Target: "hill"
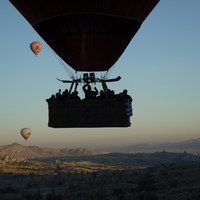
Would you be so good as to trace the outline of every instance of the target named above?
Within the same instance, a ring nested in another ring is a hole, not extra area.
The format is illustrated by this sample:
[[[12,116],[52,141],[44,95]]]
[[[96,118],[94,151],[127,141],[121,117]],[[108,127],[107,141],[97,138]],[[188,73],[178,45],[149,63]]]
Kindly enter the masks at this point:
[[[200,183],[199,179],[200,173],[199,169],[200,163],[200,156],[191,154],[186,152],[189,148],[198,149],[199,140],[189,140],[182,143],[172,144],[161,144],[157,146],[150,144],[130,145],[125,147],[121,147],[121,150],[143,149],[141,151],[152,151],[156,148],[156,152],[152,153],[116,152],[105,153],[105,151],[98,151],[85,148],[71,149],[66,148],[64,149],[44,148],[35,146],[25,146],[15,143],[4,146],[0,146],[0,199],[38,199],[38,193],[44,199],[47,194],[51,194],[62,195],[66,199],[95,199],[101,195],[101,199],[168,199],[199,199],[200,193]],[[163,147],[170,149],[176,148],[183,153],[170,152],[165,150],[159,151]],[[24,157],[16,157],[21,154]]]
[[[13,143],[13,144],[2,146],[0,148],[0,155],[7,155],[19,157],[34,158],[53,157],[75,156],[79,156],[96,155],[103,154],[106,152],[101,151],[93,150],[85,148],[70,149],[66,148],[62,149],[48,148],[44,147],[32,146],[24,146],[17,143]]]

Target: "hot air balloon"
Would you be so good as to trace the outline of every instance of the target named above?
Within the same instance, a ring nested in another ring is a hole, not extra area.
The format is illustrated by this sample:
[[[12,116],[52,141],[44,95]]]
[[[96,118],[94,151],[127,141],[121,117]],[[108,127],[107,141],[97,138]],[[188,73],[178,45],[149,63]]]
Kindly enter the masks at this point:
[[[82,78],[73,79],[72,81],[60,80],[65,83],[72,83],[69,92],[70,96],[73,86],[75,91],[80,82],[85,84],[98,82],[102,84],[103,91],[108,93],[106,82],[116,81],[120,80],[120,76],[114,79],[100,78],[96,78],[94,72],[106,72],[113,66],[123,53],[130,42],[141,26],[144,21],[148,16],[160,0],[72,0],[43,1],[35,0],[9,0],[15,7],[20,12],[36,31],[61,59],[77,72],[84,72]],[[115,100],[106,99],[106,101],[94,101],[90,100],[78,101],[64,100],[56,101],[51,99],[47,101],[49,113],[49,119],[48,126],[56,128],[75,127],[126,127],[130,126],[129,118],[127,118],[124,102]]]
[[[42,49],[42,44],[40,42],[36,41],[35,41],[30,44],[30,48],[32,51],[36,56],[39,54]]]
[[[29,138],[31,134],[31,130],[28,128],[23,128],[23,130],[22,128],[20,132],[22,136],[25,140],[29,140],[27,139]]]

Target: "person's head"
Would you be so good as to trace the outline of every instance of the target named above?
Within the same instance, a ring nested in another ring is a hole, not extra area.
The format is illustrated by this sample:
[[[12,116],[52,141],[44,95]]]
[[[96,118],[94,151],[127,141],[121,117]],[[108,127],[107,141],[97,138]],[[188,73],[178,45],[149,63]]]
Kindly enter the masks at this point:
[[[65,89],[65,93],[67,94],[68,93],[68,89]]]
[[[123,91],[124,96],[125,94],[126,96],[128,92],[125,88]]]

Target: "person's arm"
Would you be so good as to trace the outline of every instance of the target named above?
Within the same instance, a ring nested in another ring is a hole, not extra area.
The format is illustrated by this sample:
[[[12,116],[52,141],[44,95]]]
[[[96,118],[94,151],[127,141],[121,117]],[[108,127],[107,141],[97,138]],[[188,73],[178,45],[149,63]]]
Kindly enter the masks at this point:
[[[88,84],[85,84],[82,88],[85,93],[87,92],[86,88]]]

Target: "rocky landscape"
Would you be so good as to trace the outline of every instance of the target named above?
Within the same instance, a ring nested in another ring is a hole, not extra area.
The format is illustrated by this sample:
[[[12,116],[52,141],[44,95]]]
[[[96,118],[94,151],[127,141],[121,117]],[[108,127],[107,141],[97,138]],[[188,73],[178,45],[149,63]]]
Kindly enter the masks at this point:
[[[79,149],[67,149],[61,150],[31,146],[28,147],[15,143],[13,144],[0,147],[0,200],[13,199],[19,199],[35,200],[39,199],[56,200],[101,200],[131,200],[129,199],[140,200],[195,200],[200,199],[200,158],[198,154],[188,153],[186,148],[183,152],[169,152],[165,150],[159,151],[152,153],[137,152],[132,150],[128,152],[110,152],[106,150],[94,150],[81,148]],[[199,148],[195,147],[196,151]]]

